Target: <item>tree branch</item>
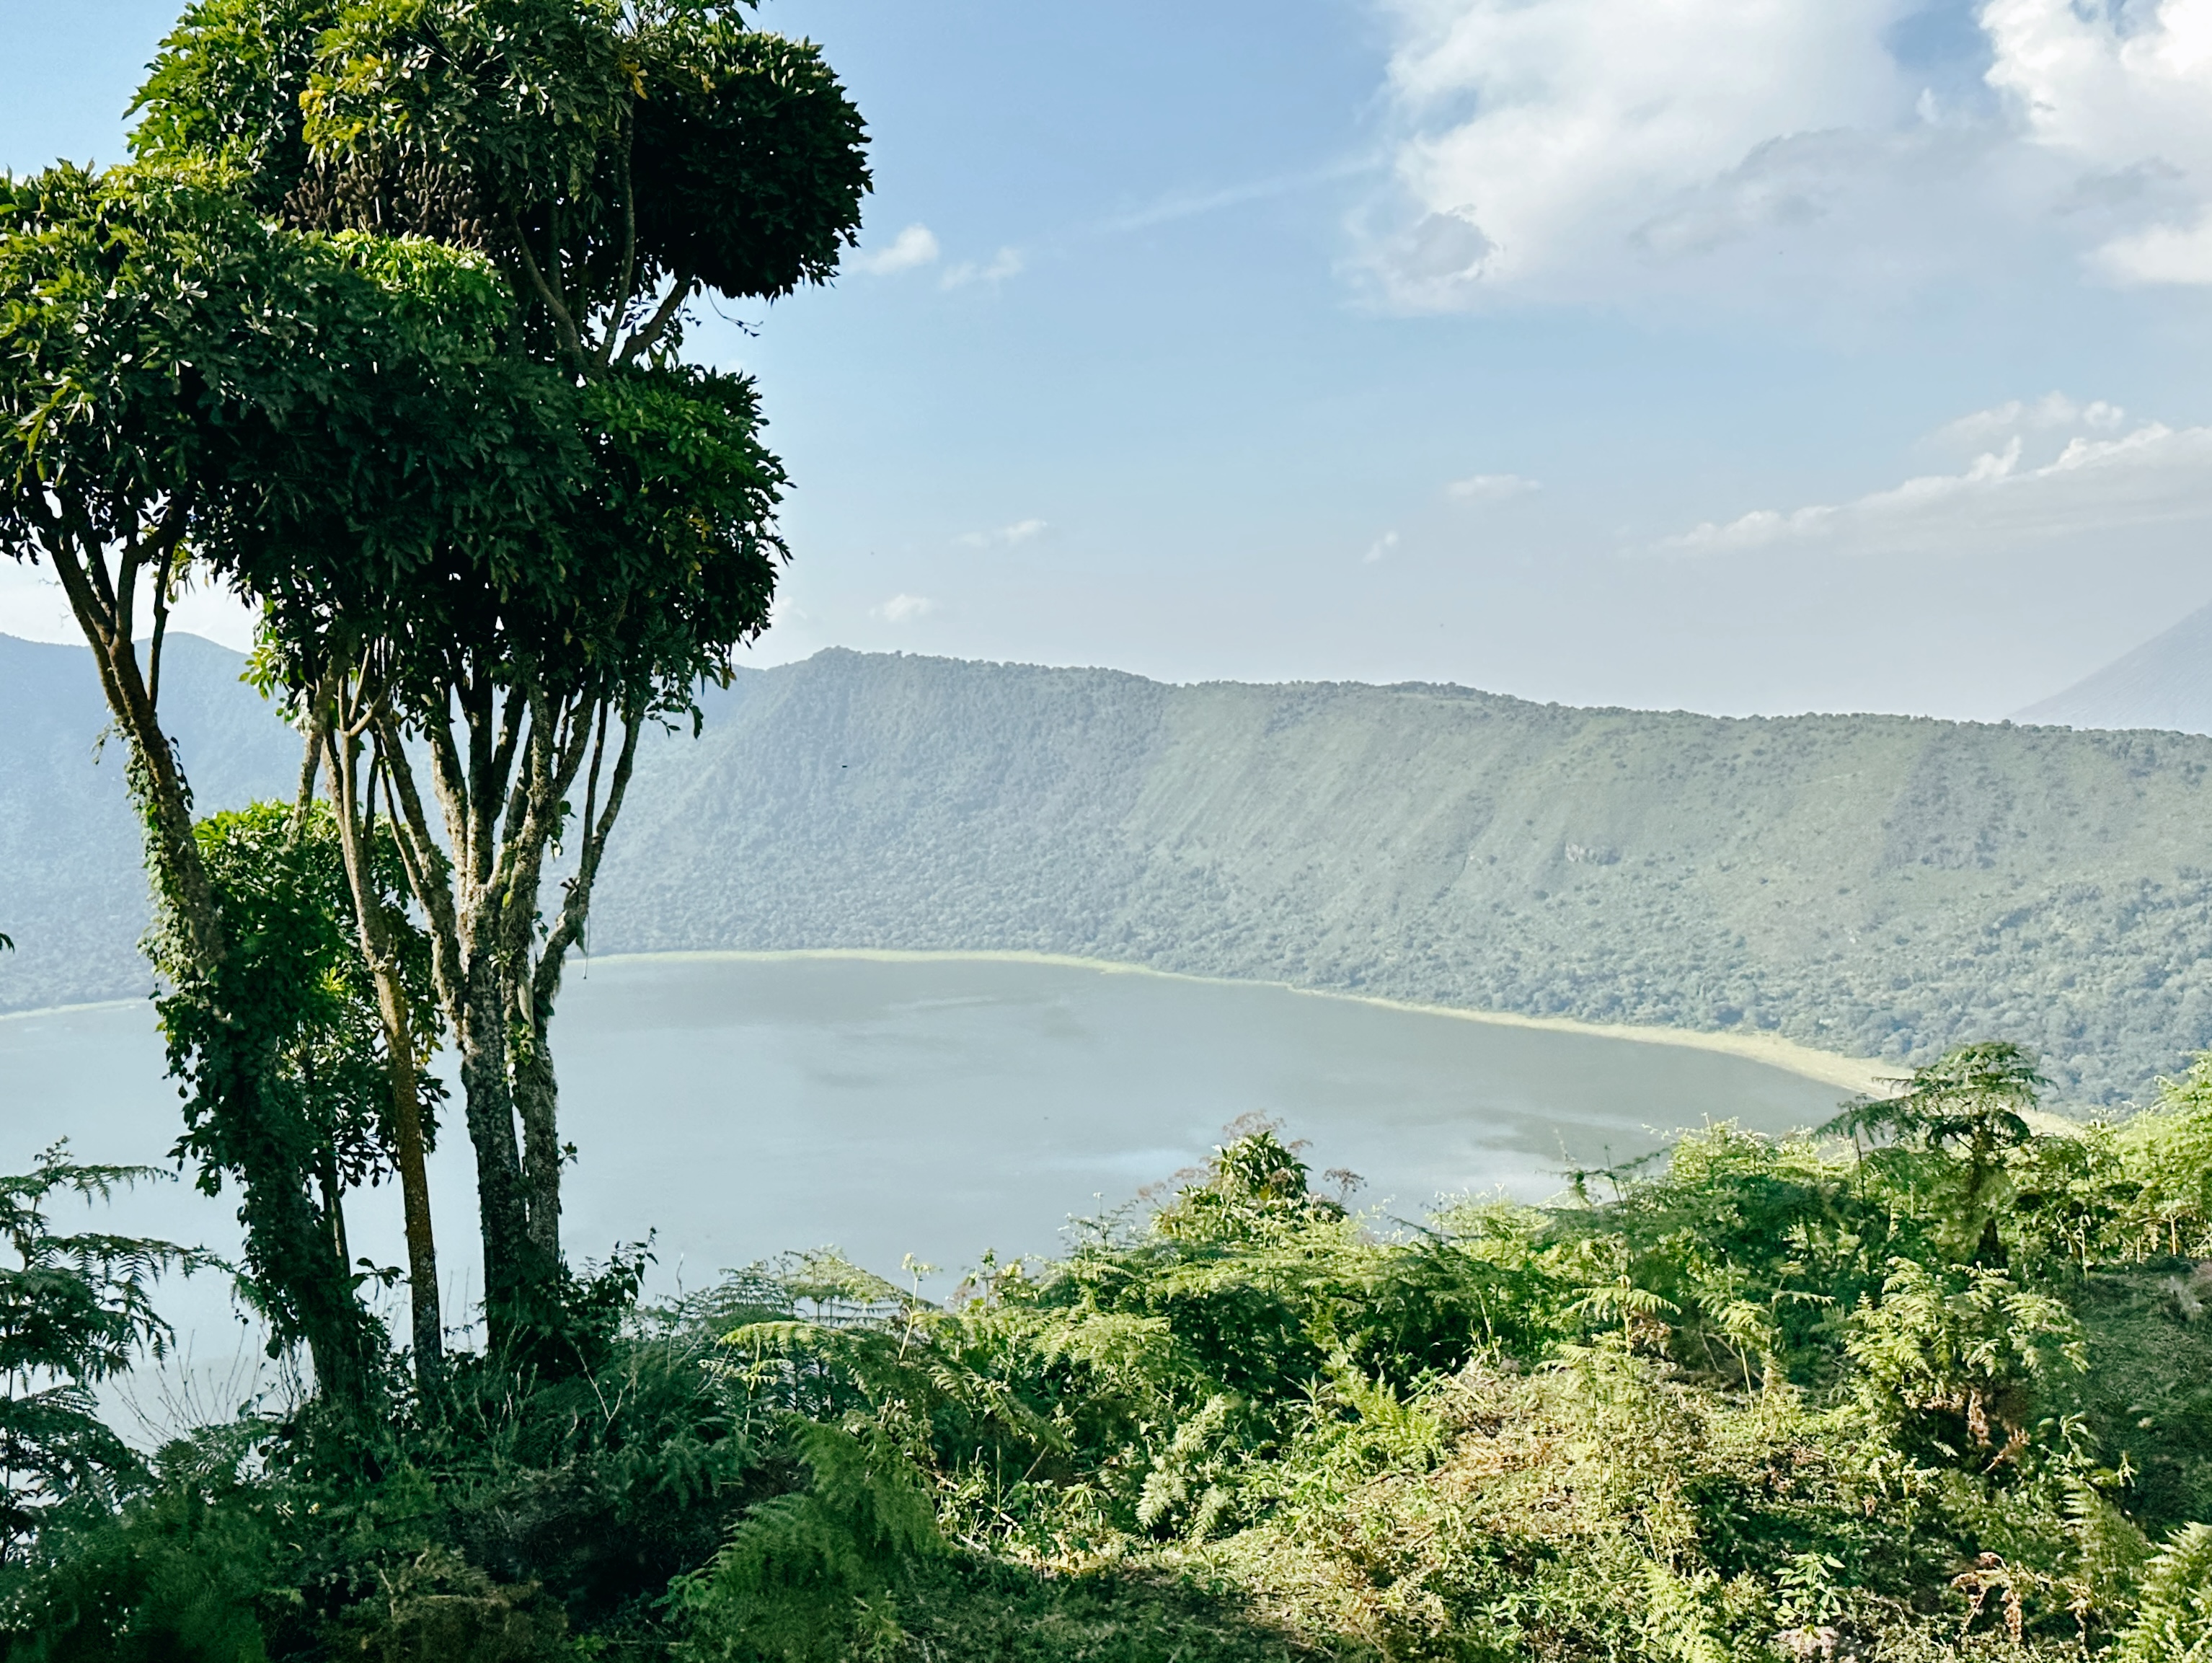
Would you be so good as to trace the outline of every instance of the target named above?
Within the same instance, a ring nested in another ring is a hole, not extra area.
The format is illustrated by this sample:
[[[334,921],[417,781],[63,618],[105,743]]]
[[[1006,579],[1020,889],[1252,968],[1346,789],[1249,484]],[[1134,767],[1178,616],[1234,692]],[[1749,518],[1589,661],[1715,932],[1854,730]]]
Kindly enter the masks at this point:
[[[544,302],[558,331],[565,350],[573,357],[582,359],[584,352],[576,323],[568,306],[541,269],[515,215],[510,211],[507,220],[526,276],[541,300]]]
[[[533,996],[541,1008],[550,1004],[557,994],[566,951],[582,938],[599,867],[617,818],[632,771],[644,718],[641,702],[627,703],[623,714],[623,740],[609,783],[606,804],[596,822],[587,822],[577,874],[568,885],[560,917],[547,940],[534,978]],[[595,746],[592,770],[595,783],[599,770],[599,746]],[[599,743],[603,746],[605,731],[603,704]]]
[[[158,711],[163,653],[170,608],[170,590],[174,568],[175,555],[181,541],[186,521],[180,496],[173,498],[154,539],[157,557],[155,596],[155,624],[149,650],[149,701]]]
[[[294,836],[303,830],[313,802],[321,756],[325,742],[324,734],[326,725],[318,716],[311,713],[296,788],[294,809]]]
[[[425,722],[422,734],[430,751],[433,767],[433,784],[441,807],[456,867],[467,872],[470,806],[467,774],[448,726],[442,722]],[[399,744],[396,732],[388,750]]]
[[[64,538],[48,553],[94,656],[106,703],[143,771],[137,783],[150,825],[149,858],[164,880],[198,968],[210,972],[228,958],[227,934],[193,835],[191,799],[142,676],[134,645],[121,630],[98,545],[83,545],[79,539]]]
[[[676,273],[670,290],[647,323],[631,335],[615,361],[625,365],[655,343],[669,326],[696,286],[696,279],[688,271]]]
[[[411,890],[428,920],[433,945],[433,969],[440,999],[455,1031],[459,1032],[465,984],[455,905],[440,868],[442,862],[426,815],[397,721],[387,710],[380,711],[373,728],[389,801],[397,812],[392,816],[402,861]],[[441,749],[433,735],[434,756]],[[451,750],[449,736],[443,749]]]
[[[628,317],[632,286],[635,279],[637,233],[632,160],[635,132],[635,105],[624,107],[620,156],[620,174],[623,203],[624,227],[623,253],[611,306],[610,320],[600,342],[598,357],[603,366],[609,362],[621,325]]]

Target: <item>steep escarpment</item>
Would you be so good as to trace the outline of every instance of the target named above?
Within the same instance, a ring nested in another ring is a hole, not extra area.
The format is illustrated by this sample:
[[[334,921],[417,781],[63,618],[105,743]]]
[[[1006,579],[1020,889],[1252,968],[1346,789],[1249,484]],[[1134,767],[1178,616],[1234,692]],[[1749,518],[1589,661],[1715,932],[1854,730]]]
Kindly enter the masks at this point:
[[[1963,1038],[1997,1033],[2036,1046],[2074,1097],[2130,1096],[2212,1038],[2212,882],[2204,830],[2212,740],[1863,716],[1748,720],[1547,706],[1446,686],[1161,685],[1118,673],[830,653],[744,681],[715,703],[702,740],[659,752],[643,772],[599,903],[598,950],[828,946],[1033,948],[1487,1008],[1708,1028],[1752,1026],[1842,1051],[1917,1061]]]

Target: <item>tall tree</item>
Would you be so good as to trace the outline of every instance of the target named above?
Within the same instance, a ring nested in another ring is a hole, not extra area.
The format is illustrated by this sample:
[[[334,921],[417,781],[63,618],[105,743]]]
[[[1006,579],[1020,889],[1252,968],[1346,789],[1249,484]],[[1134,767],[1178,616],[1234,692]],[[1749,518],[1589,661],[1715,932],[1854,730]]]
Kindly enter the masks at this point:
[[[783,547],[772,526],[783,474],[761,444],[751,382],[682,364],[684,304],[698,293],[769,298],[832,275],[868,184],[860,119],[813,46],[744,27],[741,7],[684,0],[365,0],[349,5],[204,0],[170,37],[139,100],[141,154],[222,158],[250,172],[255,197],[302,226],[416,234],[480,251],[501,270],[514,296],[509,344],[574,388],[586,480],[528,551],[457,549],[457,563],[411,587],[343,585],[344,570],[253,570],[293,685],[304,697],[343,681],[397,807],[416,894],[436,937],[440,996],[457,1039],[477,1170],[487,1294],[497,1332],[558,1282],[562,1143],[549,1028],[567,953],[583,939],[594,882],[647,724],[687,715],[702,681],[726,678],[731,652],[764,627]],[[539,899],[550,858],[566,839],[575,862],[550,918]]]
[[[236,1037],[259,1030],[258,977],[290,973],[264,959],[247,973],[250,942],[221,894],[194,827],[190,785],[161,717],[161,663],[170,602],[190,572],[235,582],[243,566],[271,564],[273,548],[341,551],[356,582],[401,582],[465,544],[477,558],[496,558],[503,524],[536,547],[528,523],[577,462],[573,401],[558,381],[501,350],[510,308],[496,271],[479,257],[432,244],[287,231],[257,215],[220,168],[141,167],[98,175],[64,167],[0,188],[0,552],[50,567],[70,601],[124,741],[164,920],[161,954],[180,1008],[200,1008],[224,1055],[219,1102],[240,1148],[284,1147],[292,1116],[280,1046],[240,1049]],[[343,1387],[358,1378],[356,1313],[334,1275],[318,1272],[288,1296],[325,1384]],[[271,1240],[314,1240],[313,1200],[288,1179],[254,1194],[258,1175],[291,1168],[258,1160],[235,1167]],[[270,1259],[276,1283],[322,1261],[290,1262]]]

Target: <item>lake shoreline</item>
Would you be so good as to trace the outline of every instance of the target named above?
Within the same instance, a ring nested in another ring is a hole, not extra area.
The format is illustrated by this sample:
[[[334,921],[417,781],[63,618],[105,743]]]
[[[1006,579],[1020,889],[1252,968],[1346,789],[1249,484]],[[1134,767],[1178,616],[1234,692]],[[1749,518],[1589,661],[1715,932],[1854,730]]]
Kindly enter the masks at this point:
[[[1266,987],[1307,996],[1438,1016],[1491,1026],[1559,1033],[1718,1052],[1765,1064],[1855,1093],[1879,1094],[1881,1087],[1904,1072],[1900,1065],[1825,1051],[1775,1035],[1755,1033],[1691,1030],[1628,1024],[1605,1024],[1419,1002],[1341,990],[1306,988],[1285,982],[1222,977],[1163,970],[1135,963],[1017,949],[915,949],[825,947],[762,950],[700,949],[601,955],[579,963],[612,966],[630,963],[690,961],[857,960],[884,963],[969,961],[1036,964],[1222,986]]]
[[[600,955],[578,960],[578,968],[588,975],[588,966],[650,962],[773,962],[780,960],[848,960],[891,963],[968,961],[1034,964],[1223,986],[1267,987],[1309,997],[1350,1002],[1489,1025],[1681,1047],[1740,1057],[1856,1093],[1876,1094],[1903,1071],[1900,1065],[1820,1051],[1776,1035],[1735,1031],[1702,1031],[1629,1024],[1599,1024],[1566,1018],[1483,1010],[1395,999],[1338,990],[1312,989],[1279,981],[1212,976],[1164,970],[1135,963],[1017,949],[906,949],[842,947],[780,949],[697,949]],[[0,1023],[150,1002],[150,996],[38,1008],[0,1014]]]

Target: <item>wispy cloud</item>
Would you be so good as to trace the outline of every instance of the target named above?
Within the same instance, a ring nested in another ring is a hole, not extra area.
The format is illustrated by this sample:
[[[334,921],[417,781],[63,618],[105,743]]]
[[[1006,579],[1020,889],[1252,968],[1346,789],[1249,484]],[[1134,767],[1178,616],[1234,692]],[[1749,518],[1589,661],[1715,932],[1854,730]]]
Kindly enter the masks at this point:
[[[947,268],[940,279],[940,286],[947,290],[979,283],[994,287],[1021,273],[1026,267],[1021,251],[1011,247],[1004,247],[988,262],[963,262]]]
[[[1944,425],[1929,437],[1932,445],[1985,448],[2017,436],[2081,429],[2102,432],[2117,431],[2124,423],[2126,413],[2121,407],[2100,399],[2083,405],[2057,391],[2033,400],[2013,400],[1965,416]]]
[[[2212,427],[2175,429],[2151,421],[2122,432],[2117,407],[2094,403],[2075,408],[2072,425],[2110,432],[2073,431],[2040,462],[2029,453],[2038,430],[2036,405],[2003,405],[1951,423],[1943,432],[1990,431],[2003,443],[1979,454],[1956,472],[1923,475],[1848,501],[1750,512],[1731,520],[1705,522],[1654,545],[1654,551],[1678,556],[1821,550],[1838,553],[1919,553],[1932,556],[2002,555],[2030,541],[2212,518]]]
[[[937,603],[930,598],[910,594],[901,593],[870,609],[870,615],[887,623],[897,625],[925,617],[937,609]]]
[[[1445,494],[1453,499],[1481,502],[1499,502],[1533,493],[1541,489],[1540,482],[1512,473],[1482,473],[1449,482],[1445,487]]]
[[[956,541],[965,546],[979,548],[992,546],[1011,546],[1030,540],[1048,529],[1048,521],[1040,518],[1027,518],[989,532],[973,532],[963,534]]]
[[[1122,234],[1203,216],[1252,203],[1281,198],[1362,175],[1381,173],[1389,165],[1385,158],[1377,156],[1350,157],[1321,168],[1252,180],[1218,188],[1170,192],[1139,208],[1100,222],[1096,228],[1106,235]]]
[[[877,276],[895,275],[933,264],[939,259],[941,252],[938,239],[925,224],[915,222],[904,227],[887,247],[861,253],[854,262],[863,271]]]
[[[1376,563],[1384,559],[1399,544],[1400,539],[1397,531],[1392,530],[1384,533],[1370,544],[1362,557],[1362,563]]]

